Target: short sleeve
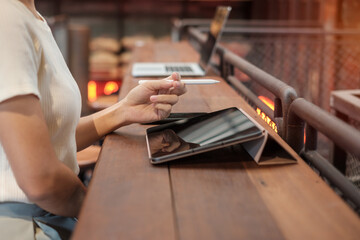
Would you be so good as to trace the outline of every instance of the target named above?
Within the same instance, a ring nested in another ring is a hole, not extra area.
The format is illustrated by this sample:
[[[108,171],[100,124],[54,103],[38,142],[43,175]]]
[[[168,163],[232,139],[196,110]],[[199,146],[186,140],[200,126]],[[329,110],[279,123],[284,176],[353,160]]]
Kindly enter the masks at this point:
[[[31,25],[26,20],[27,16],[16,10],[13,6],[9,5],[5,1],[5,8],[0,8],[0,102],[19,95],[33,94],[40,98],[38,86],[38,73],[40,54],[40,50],[38,45],[38,41],[35,37],[31,29]]]

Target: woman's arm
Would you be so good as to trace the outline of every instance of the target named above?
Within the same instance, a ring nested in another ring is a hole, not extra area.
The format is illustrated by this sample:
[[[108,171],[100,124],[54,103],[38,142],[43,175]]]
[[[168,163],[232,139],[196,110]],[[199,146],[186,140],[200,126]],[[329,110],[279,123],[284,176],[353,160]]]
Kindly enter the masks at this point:
[[[86,188],[75,174],[56,157],[50,138],[47,127],[41,108],[39,100],[35,95],[24,95],[9,99],[0,103],[0,141],[4,148],[18,185],[25,193],[30,200],[42,208],[54,214],[65,216],[77,216],[86,192]]]
[[[173,73],[168,79],[172,79],[176,81],[172,82],[161,80],[156,80],[147,82],[136,87],[130,91],[126,98],[110,107],[91,115],[81,118],[77,127],[76,134],[77,147],[78,151],[82,150],[96,141],[105,135],[121,127],[135,122],[140,123],[150,122],[162,119],[168,116],[172,107],[178,100],[178,96],[186,92],[185,86],[179,82],[180,78],[177,73]]]

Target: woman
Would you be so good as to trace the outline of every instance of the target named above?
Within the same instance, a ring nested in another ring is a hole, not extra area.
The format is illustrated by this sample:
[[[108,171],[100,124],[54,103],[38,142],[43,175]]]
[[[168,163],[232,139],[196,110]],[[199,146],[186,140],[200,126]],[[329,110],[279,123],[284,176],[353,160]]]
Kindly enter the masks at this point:
[[[49,238],[53,239],[68,238],[74,225],[74,219],[78,214],[87,190],[77,176],[78,170],[75,152],[85,148],[106,134],[120,127],[136,122],[148,122],[165,118],[170,113],[172,105],[178,101],[178,96],[186,92],[184,85],[180,83],[178,74],[174,73],[168,78],[175,80],[171,82],[163,80],[149,82],[140,85],[130,91],[126,98],[109,108],[86,117],[80,118],[80,93],[58,49],[46,22],[35,9],[34,0],[0,0],[0,197],[0,236],[5,239],[20,239]]]

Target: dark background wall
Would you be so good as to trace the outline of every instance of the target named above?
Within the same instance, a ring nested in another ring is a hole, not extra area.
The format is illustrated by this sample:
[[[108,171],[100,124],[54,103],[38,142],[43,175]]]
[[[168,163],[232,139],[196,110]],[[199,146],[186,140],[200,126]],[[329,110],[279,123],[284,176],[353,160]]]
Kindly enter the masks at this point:
[[[323,25],[331,28],[335,27],[360,28],[360,0],[239,0],[222,1],[208,0],[36,0],[38,10],[45,16],[52,16],[62,14],[66,14],[72,22],[87,23],[92,29],[93,36],[102,35],[111,35],[115,37],[121,37],[125,35],[144,34],[150,34],[156,37],[169,34],[172,18],[211,18],[217,5],[230,5],[233,9],[229,19],[288,20],[317,22]]]
[[[227,5],[232,6],[231,19],[251,19],[251,12],[252,1],[248,0],[238,1],[199,1],[177,0],[95,0],[37,0],[36,4],[39,12],[46,16],[52,16],[62,14],[66,14],[70,20],[76,23],[85,23],[91,26],[93,36],[104,35],[109,35],[113,37],[121,37],[125,35],[146,34],[150,34],[156,37],[160,37],[170,33],[171,23],[171,18],[211,18],[214,14],[216,6],[221,5]]]

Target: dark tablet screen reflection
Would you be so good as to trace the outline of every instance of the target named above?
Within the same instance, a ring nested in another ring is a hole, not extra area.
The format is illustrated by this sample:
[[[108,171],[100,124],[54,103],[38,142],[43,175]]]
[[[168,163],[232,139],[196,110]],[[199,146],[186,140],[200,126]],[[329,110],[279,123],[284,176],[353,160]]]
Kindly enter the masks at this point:
[[[149,146],[152,158],[156,158],[181,152],[185,153],[200,147],[210,145],[215,145],[218,143],[224,143],[263,134],[262,132],[249,118],[236,108],[231,108],[216,112],[215,112],[198,117],[178,121],[152,128],[148,132],[148,136]]]

